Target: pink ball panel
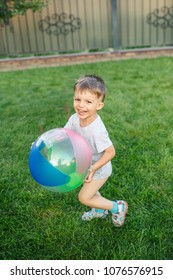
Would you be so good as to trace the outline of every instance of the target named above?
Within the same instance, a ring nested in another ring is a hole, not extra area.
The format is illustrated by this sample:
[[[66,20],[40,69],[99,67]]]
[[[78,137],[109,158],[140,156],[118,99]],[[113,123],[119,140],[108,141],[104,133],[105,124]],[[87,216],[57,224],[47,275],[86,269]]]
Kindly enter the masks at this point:
[[[76,158],[76,168],[78,173],[83,173],[91,164],[92,160],[92,156],[91,149],[89,145],[84,138],[75,132],[69,129],[65,128],[66,131],[68,135],[71,140],[72,145],[74,150],[74,154]]]

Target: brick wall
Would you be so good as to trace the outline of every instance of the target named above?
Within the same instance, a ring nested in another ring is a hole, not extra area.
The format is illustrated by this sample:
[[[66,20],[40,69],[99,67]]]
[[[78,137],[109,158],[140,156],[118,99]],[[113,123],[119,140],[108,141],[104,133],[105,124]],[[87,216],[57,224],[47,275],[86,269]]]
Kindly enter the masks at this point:
[[[5,59],[0,59],[0,71],[4,71],[19,70],[32,68],[51,67],[76,64],[85,63],[90,63],[102,61],[118,60],[123,59],[131,59],[150,58],[162,56],[173,56],[173,48],[165,48],[163,49],[144,49],[125,51],[97,52],[99,53],[83,53],[79,54],[61,55],[48,56],[34,57],[23,58]]]

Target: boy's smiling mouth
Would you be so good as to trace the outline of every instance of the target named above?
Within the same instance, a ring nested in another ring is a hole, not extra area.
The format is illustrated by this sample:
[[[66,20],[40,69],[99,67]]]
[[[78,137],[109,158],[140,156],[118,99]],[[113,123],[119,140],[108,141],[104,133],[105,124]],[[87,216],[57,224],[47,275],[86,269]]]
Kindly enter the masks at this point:
[[[81,115],[83,115],[87,113],[87,111],[85,110],[78,110],[78,114]]]

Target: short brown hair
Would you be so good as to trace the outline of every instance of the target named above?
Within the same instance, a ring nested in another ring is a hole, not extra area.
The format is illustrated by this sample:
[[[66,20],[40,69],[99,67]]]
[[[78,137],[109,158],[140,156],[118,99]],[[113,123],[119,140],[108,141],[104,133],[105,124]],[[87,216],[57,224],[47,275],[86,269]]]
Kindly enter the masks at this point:
[[[79,91],[88,90],[92,93],[97,95],[99,97],[97,98],[102,97],[102,101],[104,101],[106,92],[106,87],[104,82],[103,79],[95,75],[85,75],[77,80],[74,86],[74,91]]]

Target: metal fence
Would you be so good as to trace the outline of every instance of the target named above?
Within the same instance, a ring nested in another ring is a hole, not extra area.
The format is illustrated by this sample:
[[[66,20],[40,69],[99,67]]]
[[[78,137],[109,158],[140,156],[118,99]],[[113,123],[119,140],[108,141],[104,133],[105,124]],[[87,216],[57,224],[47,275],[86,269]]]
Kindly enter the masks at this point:
[[[101,50],[109,48],[120,49],[144,47],[148,47],[171,46],[173,42],[173,0],[51,0],[46,8],[44,8],[41,14],[28,11],[25,16],[17,16],[12,18],[9,26],[0,27],[0,55],[15,55],[29,53],[41,54],[91,50]]]
[[[119,42],[118,46],[123,48],[140,47],[150,47],[171,46],[173,43],[173,0],[118,0],[117,3],[118,29],[118,34]]]

